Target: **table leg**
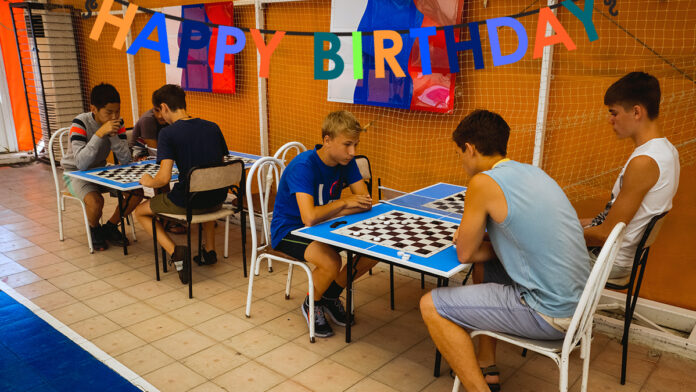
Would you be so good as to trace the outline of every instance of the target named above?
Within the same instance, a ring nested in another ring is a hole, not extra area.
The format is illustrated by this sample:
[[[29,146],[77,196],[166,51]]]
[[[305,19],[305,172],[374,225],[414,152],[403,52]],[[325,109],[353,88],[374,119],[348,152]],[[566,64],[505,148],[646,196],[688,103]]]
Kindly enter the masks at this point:
[[[436,349],[435,362],[434,366],[434,370],[433,374],[435,378],[440,376],[441,361],[442,356],[438,349]],[[449,279],[445,278],[439,278],[438,276],[437,281],[437,287],[441,287],[443,286],[447,287],[449,282]]]
[[[126,244],[127,238],[125,233],[125,229],[124,216],[125,208],[126,207],[122,206],[123,198],[122,191],[118,190],[117,193],[117,199],[119,214],[121,228],[121,232],[123,243],[123,254],[126,255],[128,254],[127,249],[127,242]]]
[[[351,337],[352,311],[352,291],[353,269],[353,253],[349,251],[347,253],[347,263],[346,268],[347,278],[347,282],[345,290],[346,294],[346,307],[347,311],[346,334],[345,340],[347,344],[351,342]]]

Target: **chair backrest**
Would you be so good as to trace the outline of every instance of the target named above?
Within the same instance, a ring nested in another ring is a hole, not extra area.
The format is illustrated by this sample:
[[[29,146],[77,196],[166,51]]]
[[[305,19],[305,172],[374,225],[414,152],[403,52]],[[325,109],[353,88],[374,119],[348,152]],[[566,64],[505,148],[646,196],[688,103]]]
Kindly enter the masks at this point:
[[[370,196],[372,193],[372,177],[371,166],[368,158],[364,155],[358,155],[354,158],[359,170],[361,175],[363,179],[366,183]]]
[[[291,151],[295,151],[296,155],[308,150],[301,142],[292,141],[285,144],[279,148],[273,156],[273,158],[279,159],[285,166],[287,154]]]
[[[231,187],[232,185],[243,184],[244,162],[238,159],[227,162],[223,162],[210,165],[200,166],[191,168],[188,174],[188,178],[187,189],[189,193],[201,192],[218,189]]]
[[[592,320],[604,287],[615,259],[621,246],[625,232],[626,223],[620,222],[613,229],[605,242],[593,268],[592,269],[573,316],[563,344],[563,348],[564,352],[569,352],[592,325]]]
[[[638,244],[634,260],[634,270],[638,264],[643,264],[646,262],[649,249],[655,241],[664,222],[664,218],[668,212],[664,212],[651,218],[646,227],[642,237]]]
[[[62,158],[64,156],[67,149],[67,140],[69,133],[69,128],[65,127],[58,130],[51,136],[48,147],[49,151],[49,158],[50,162],[55,186],[57,197],[60,197],[61,182],[58,177],[57,166],[55,154],[55,143],[58,142],[59,150]]]
[[[252,236],[252,260],[255,260],[256,255],[259,245],[256,223],[254,216],[255,213],[260,211],[262,220],[263,229],[262,233],[264,237],[264,243],[267,247],[270,243],[269,196],[273,190],[277,193],[279,183],[281,175],[285,167],[281,160],[273,157],[263,157],[254,163],[248,173],[246,181],[246,195],[250,221],[250,228]],[[258,187],[258,194],[259,206],[254,206],[254,199],[252,196],[252,184],[254,184],[254,176],[256,176],[256,183]]]

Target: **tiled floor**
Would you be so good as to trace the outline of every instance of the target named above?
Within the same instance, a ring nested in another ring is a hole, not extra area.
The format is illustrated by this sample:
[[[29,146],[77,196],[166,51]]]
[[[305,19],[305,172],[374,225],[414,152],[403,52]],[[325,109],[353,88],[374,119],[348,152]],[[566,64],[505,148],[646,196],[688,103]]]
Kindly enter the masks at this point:
[[[252,318],[244,317],[247,281],[242,275],[238,230],[231,230],[231,255],[214,266],[194,267],[194,299],[190,299],[175,273],[164,274],[161,282],[155,281],[151,241],[138,226],[138,241],[129,248],[129,255],[124,257],[119,247],[89,255],[80,208],[69,200],[65,217],[65,241],[58,240],[55,192],[48,165],[33,164],[19,168],[0,167],[0,279],[163,391],[343,391],[451,391],[452,382],[445,363],[442,378],[432,378],[434,349],[416,306],[423,292],[417,280],[402,276],[396,278],[397,310],[389,311],[388,274],[379,271],[356,284],[357,318],[353,343],[345,344],[342,329],[332,338],[309,344],[307,328],[298,308],[306,290],[306,279],[299,271],[294,274],[292,299],[284,300],[285,265],[275,264],[273,273],[262,272],[255,282]],[[590,391],[696,391],[696,363],[633,344],[630,349],[628,383],[624,386],[619,385],[620,345],[602,334],[596,334],[591,352]],[[498,353],[504,391],[556,391],[558,375],[555,365],[548,359],[532,354],[523,359],[518,349],[501,343]],[[570,373],[572,391],[579,391],[580,361],[574,353]],[[223,244],[221,226],[217,254]]]

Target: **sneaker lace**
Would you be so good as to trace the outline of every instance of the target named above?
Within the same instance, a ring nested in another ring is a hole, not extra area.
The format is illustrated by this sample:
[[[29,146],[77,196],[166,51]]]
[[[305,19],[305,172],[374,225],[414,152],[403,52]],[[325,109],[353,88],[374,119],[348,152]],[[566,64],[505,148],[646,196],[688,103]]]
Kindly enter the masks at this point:
[[[322,307],[315,304],[315,323],[318,324],[322,325],[327,323],[324,313],[324,312]]]
[[[337,312],[341,314],[346,314],[345,309],[342,302],[341,302],[340,298],[335,298],[337,299],[331,299],[329,300],[334,308],[335,308]]]

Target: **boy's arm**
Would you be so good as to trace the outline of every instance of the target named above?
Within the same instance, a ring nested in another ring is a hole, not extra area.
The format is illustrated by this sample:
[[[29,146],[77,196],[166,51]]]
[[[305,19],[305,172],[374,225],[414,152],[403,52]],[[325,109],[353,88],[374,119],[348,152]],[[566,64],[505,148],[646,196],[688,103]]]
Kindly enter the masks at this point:
[[[362,180],[357,181],[349,186],[351,191],[353,195],[360,195],[365,196],[369,198],[369,204],[363,203],[356,207],[345,208],[341,211],[340,215],[348,215],[361,212],[367,211],[371,209],[372,205],[372,201],[368,191],[366,183]],[[364,198],[360,198],[360,200],[364,200]]]
[[[497,192],[501,192],[494,180],[484,174],[477,174],[469,182],[467,190],[466,203],[462,216],[461,222],[459,227],[455,233],[454,241],[456,248],[458,259],[461,263],[486,262],[496,256],[489,241],[483,241],[490,202],[501,195],[494,194]]]
[[[160,163],[160,167],[157,173],[154,178],[146,173],[142,176],[140,180],[140,184],[147,187],[154,188],[159,188],[169,184],[170,180],[171,180],[172,170],[174,163],[173,159],[163,159]]]
[[[653,159],[648,156],[641,155],[634,158],[630,161],[624,173],[621,189],[608,214],[604,222],[600,225],[587,228],[584,231],[587,246],[602,246],[608,237],[612,229],[617,223],[622,222],[628,224],[633,218],[645,196],[658,180],[660,172],[657,164]]]
[[[99,147],[106,141],[101,137],[114,129],[115,124],[111,122],[104,123],[96,133],[87,141],[87,135],[86,128],[83,122],[76,118],[73,122],[70,131],[70,138],[71,150],[73,154],[77,170],[85,170],[89,169],[91,165],[97,161],[97,155],[99,151]]]
[[[110,142],[112,151],[120,164],[125,164],[130,163],[132,158],[128,144],[127,139],[126,130],[122,122],[116,134],[112,134],[108,137]]]
[[[364,211],[371,208],[371,198],[367,195],[352,195],[321,206],[315,206],[313,196],[306,193],[296,192],[296,196],[301,216],[302,222],[307,226],[312,226],[337,216],[342,215],[346,215],[343,211],[356,211],[354,212]]]

